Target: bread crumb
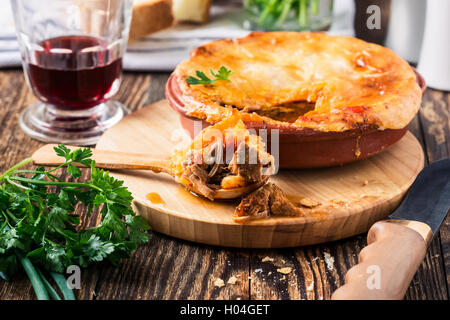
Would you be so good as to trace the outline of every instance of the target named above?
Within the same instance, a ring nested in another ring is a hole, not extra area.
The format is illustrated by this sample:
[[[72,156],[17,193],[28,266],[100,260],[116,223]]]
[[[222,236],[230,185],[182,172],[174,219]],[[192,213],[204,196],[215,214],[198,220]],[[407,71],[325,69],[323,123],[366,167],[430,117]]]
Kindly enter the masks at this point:
[[[285,274],[282,278],[279,279],[281,280],[285,280],[286,278]]]
[[[310,208],[316,207],[316,206],[320,205],[320,203],[309,198],[302,198],[299,202],[302,206]]]
[[[331,271],[334,269],[334,257],[331,256],[330,253],[326,252],[324,252],[324,257],[327,267],[328,270]]]
[[[224,286],[225,286],[225,285],[224,281],[220,278],[217,278],[214,283],[215,286],[220,288]]]
[[[278,269],[277,268],[277,272],[284,274],[288,274],[291,273],[292,269],[291,267],[286,267]]]
[[[254,272],[257,273],[261,273],[262,272],[262,268],[257,268],[259,269],[255,269]]]
[[[366,180],[363,182],[363,186],[367,186],[369,184],[368,180]]]
[[[274,260],[275,259],[268,257],[270,256],[267,256],[265,257],[260,261],[265,262],[273,262]]]
[[[227,283],[230,284],[234,285],[237,281],[237,278],[234,276],[232,276],[228,279]]]

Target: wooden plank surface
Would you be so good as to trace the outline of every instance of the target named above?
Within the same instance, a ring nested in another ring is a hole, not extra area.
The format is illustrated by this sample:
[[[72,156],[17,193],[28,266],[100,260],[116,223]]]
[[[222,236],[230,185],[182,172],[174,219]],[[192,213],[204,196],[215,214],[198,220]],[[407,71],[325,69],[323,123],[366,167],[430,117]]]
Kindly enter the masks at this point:
[[[419,113],[419,121],[421,125],[421,129],[427,157],[430,163],[437,160],[450,157],[450,92],[444,92],[430,89],[426,93],[422,107]],[[434,249],[434,255],[432,254],[427,257],[427,264],[433,263],[428,259],[432,257],[438,261],[444,261],[441,267],[446,272],[436,272],[435,276],[440,279],[439,275],[446,277],[446,281],[439,282],[443,284],[446,283],[446,287],[442,285],[441,291],[446,290],[447,298],[450,297],[450,214],[444,222],[440,230],[438,243],[436,238],[431,249]]]
[[[321,245],[291,249],[263,250],[227,249],[195,244],[175,239],[153,232],[149,243],[143,246],[127,261],[117,268],[104,263],[82,271],[82,289],[76,292],[78,299],[328,299],[333,291],[343,283],[346,271],[357,262],[357,255],[366,242],[364,235]],[[18,118],[21,111],[35,100],[25,83],[22,72],[18,70],[0,71],[0,151],[2,155],[0,170],[4,170],[27,156],[42,144],[23,134],[18,125]],[[425,259],[410,285],[405,299],[448,299],[450,278],[450,221],[448,217],[438,236],[433,242]],[[450,118],[449,114],[450,94],[429,90],[425,97],[422,110],[411,126],[411,130],[426,150],[427,162],[450,156]],[[126,73],[120,90],[116,98],[127,105],[132,111],[164,98],[164,84],[168,77],[167,73]],[[0,281],[0,299],[34,299],[34,293],[26,277],[21,274],[9,282]],[[213,283],[219,278],[227,282],[233,275],[238,282],[219,288]],[[95,217],[88,219],[81,210],[83,225],[93,225]],[[285,275],[276,270],[289,266],[293,271]]]

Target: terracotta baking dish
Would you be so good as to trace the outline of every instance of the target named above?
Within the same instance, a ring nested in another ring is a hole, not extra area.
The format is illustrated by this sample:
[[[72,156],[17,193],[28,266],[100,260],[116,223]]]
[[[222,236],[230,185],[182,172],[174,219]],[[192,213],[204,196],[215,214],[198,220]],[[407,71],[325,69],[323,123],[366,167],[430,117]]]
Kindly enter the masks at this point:
[[[357,129],[340,132],[321,132],[307,128],[281,129],[266,124],[256,123],[246,123],[248,128],[259,129],[268,129],[268,148],[270,153],[271,136],[270,132],[274,129],[279,129],[279,167],[285,169],[318,168],[345,164],[370,157],[383,151],[402,138],[407,131],[408,126],[402,129],[392,129],[380,130],[371,126],[363,126]],[[194,137],[194,122],[200,120],[186,115],[182,98],[182,93],[173,74],[166,84],[165,93],[171,107],[180,114],[180,124]],[[424,93],[426,89],[426,85],[422,76],[414,70],[416,74],[418,83]],[[202,120],[202,127],[210,126],[208,122]]]

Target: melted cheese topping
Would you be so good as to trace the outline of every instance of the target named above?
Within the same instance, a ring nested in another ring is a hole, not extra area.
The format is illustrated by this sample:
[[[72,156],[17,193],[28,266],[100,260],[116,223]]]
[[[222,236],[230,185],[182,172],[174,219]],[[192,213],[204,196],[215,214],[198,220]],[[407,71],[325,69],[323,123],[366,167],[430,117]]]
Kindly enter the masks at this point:
[[[266,33],[253,33],[241,39],[215,41],[195,49],[188,60],[181,63],[174,72],[183,94],[183,101],[189,115],[214,123],[239,111],[244,121],[261,121],[287,127],[291,126],[309,128],[321,131],[345,131],[369,124],[382,129],[400,129],[405,127],[419,110],[422,94],[414,72],[407,62],[387,48],[350,37],[332,36],[322,33],[305,33],[270,32]],[[293,123],[278,121],[257,114],[251,111],[301,101],[316,103],[314,109],[302,115]],[[185,79],[199,70],[210,76],[209,69],[218,70],[222,65],[232,70],[231,81],[219,81],[207,86],[186,84]]]

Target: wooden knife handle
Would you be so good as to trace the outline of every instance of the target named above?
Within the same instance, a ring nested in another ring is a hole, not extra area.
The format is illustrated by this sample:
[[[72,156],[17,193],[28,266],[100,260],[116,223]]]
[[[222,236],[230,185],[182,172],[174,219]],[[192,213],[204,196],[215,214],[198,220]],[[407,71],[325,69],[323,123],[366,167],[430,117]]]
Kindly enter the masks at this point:
[[[359,263],[348,271],[345,278],[345,285],[334,292],[331,298],[335,300],[399,300],[403,298],[411,280],[424,257],[432,237],[432,232],[429,226],[421,222],[402,220],[388,220],[375,223],[368,232],[367,240],[368,244],[359,254]]]

